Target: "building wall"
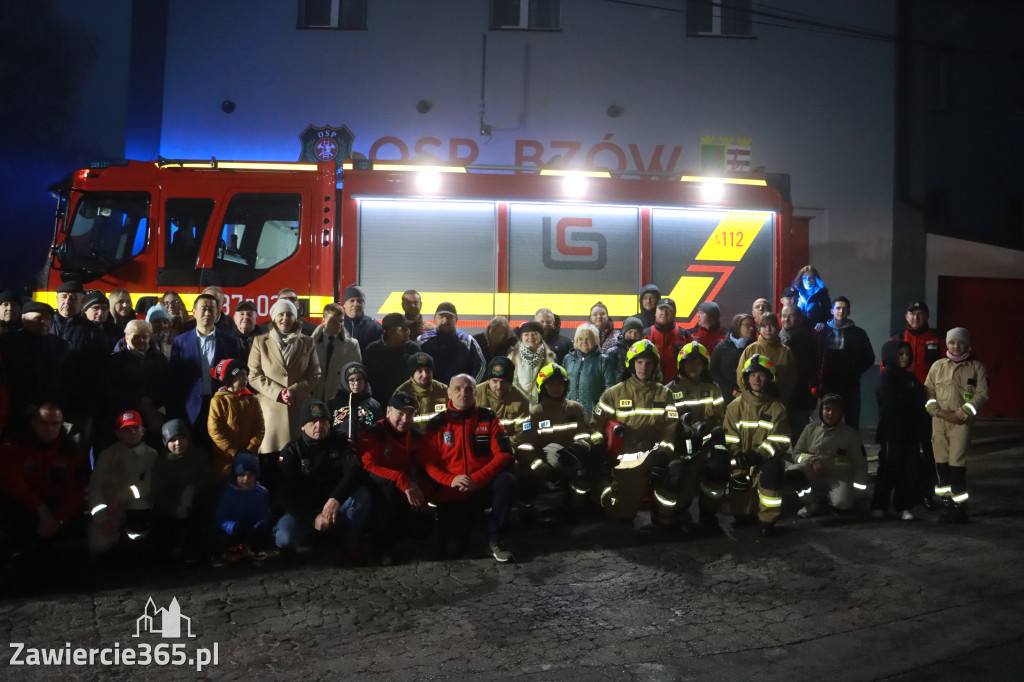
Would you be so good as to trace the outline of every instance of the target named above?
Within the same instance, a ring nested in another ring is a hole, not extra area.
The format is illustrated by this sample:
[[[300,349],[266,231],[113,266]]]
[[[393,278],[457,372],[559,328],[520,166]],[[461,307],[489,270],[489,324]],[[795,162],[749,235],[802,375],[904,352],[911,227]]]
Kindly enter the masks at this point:
[[[417,140],[428,138],[425,150],[445,162],[453,138],[462,157],[475,145],[478,164],[549,163],[563,140],[578,143],[579,153],[567,166],[580,166],[590,153],[594,165],[618,165],[613,146],[622,152],[628,168],[659,166],[678,170],[699,168],[701,135],[750,138],[753,167],[791,175],[796,213],[820,216],[810,224],[811,255],[834,294],[844,293],[854,301],[857,321],[876,339],[888,332],[892,221],[893,51],[891,43],[836,37],[813,30],[790,30],[755,24],[756,40],[686,37],[684,3],[664,0],[665,10],[591,0],[563,0],[561,32],[487,31],[487,3],[475,0],[369,2],[367,31],[297,31],[294,2],[180,1],[170,3],[161,152],[164,157],[296,159],[300,152],[298,136],[307,125],[346,125],[354,134],[353,151],[370,155],[374,142],[385,136],[398,137],[414,154]],[[890,2],[786,2],[786,9],[888,32],[894,24]],[[376,157],[396,158],[397,147],[385,144]],[[232,115],[220,110],[226,98],[237,105]],[[481,106],[492,135],[481,135]],[[428,114],[416,112],[420,99],[432,103]],[[613,104],[624,110],[614,119],[606,111]],[[481,72],[486,96],[481,103]]]

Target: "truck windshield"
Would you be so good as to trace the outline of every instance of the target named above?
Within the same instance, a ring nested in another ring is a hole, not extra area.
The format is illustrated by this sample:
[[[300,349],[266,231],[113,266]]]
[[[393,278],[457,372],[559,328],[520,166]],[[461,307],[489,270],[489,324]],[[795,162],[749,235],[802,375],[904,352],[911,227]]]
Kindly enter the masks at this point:
[[[115,193],[87,193],[79,202],[60,253],[60,266],[63,271],[85,275],[86,280],[96,279],[137,256],[143,251],[146,241],[149,204],[149,194],[140,192],[119,192]]]

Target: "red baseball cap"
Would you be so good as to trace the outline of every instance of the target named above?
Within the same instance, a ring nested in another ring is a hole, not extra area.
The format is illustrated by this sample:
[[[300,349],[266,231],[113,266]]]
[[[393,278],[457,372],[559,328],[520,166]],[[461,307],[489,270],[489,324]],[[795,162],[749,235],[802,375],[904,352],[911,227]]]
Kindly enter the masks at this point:
[[[117,428],[120,429],[130,426],[143,426],[142,418],[139,412],[130,410],[124,412],[119,415]]]

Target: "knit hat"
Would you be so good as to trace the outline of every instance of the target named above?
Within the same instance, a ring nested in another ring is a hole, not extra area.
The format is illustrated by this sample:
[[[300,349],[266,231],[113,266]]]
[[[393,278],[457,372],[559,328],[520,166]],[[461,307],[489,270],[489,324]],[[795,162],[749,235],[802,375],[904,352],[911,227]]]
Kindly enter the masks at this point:
[[[25,303],[22,309],[22,314],[35,313],[46,313],[52,316],[54,313],[54,309],[48,304],[38,301],[31,300]]]
[[[421,367],[428,367],[433,371],[435,368],[435,364],[432,356],[424,352],[417,352],[410,356],[407,362],[410,375],[414,374],[417,369]]]
[[[105,305],[109,307],[109,301],[103,293],[97,290],[87,293],[82,310],[86,310],[92,306],[100,304]]]
[[[348,381],[350,377],[356,374],[362,374],[365,379],[367,373],[365,368],[361,363],[353,361],[346,364],[343,369],[343,377],[346,382]]]
[[[20,299],[16,292],[9,290],[0,291],[0,304],[4,303],[13,302],[20,303]]]
[[[147,311],[146,318],[146,322],[152,324],[152,321],[162,319],[171,322],[172,318],[170,314],[162,304],[156,304]]]
[[[283,312],[291,312],[293,316],[298,317],[298,311],[295,305],[290,300],[279,298],[273,305],[270,310],[270,316],[272,320],[279,314]]]
[[[489,380],[494,378],[512,381],[515,371],[514,363],[508,358],[504,356],[496,356],[489,361],[483,380]]]
[[[622,326],[622,331],[623,335],[631,329],[639,331],[642,333],[644,328],[643,322],[637,317],[632,316],[625,319]]]
[[[310,400],[301,407],[300,415],[303,425],[311,421],[323,419],[330,420],[330,412],[327,406],[324,402],[317,400]]]
[[[247,372],[248,368],[246,363],[239,359],[227,359],[221,361],[214,367],[210,371],[211,376],[224,384],[232,383],[241,372]]]
[[[403,391],[396,391],[391,397],[388,403],[388,406],[400,410],[416,410],[418,406],[416,400],[409,394]]]
[[[258,479],[260,472],[259,461],[257,457],[247,450],[241,450],[234,456],[233,460],[232,473],[236,477],[244,473],[249,472],[255,474]]]
[[[187,423],[181,419],[173,419],[164,424],[161,430],[162,439],[165,446],[173,439],[181,436],[185,436],[191,438],[191,434]]]
[[[697,311],[713,316],[716,319],[720,319],[720,307],[716,302],[710,301],[701,302],[697,307]]]
[[[947,346],[952,340],[956,339],[966,344],[971,344],[971,337],[969,331],[965,328],[959,326],[948,331],[946,335],[946,340]]]
[[[117,430],[130,426],[143,426],[142,418],[139,412],[132,410],[121,413],[118,417],[117,422]]]
[[[69,280],[59,285],[56,290],[57,293],[79,293],[84,294],[85,292],[81,282],[77,280]]]
[[[366,299],[365,292],[359,285],[351,284],[345,288],[342,298],[342,303],[343,303],[353,298]]]

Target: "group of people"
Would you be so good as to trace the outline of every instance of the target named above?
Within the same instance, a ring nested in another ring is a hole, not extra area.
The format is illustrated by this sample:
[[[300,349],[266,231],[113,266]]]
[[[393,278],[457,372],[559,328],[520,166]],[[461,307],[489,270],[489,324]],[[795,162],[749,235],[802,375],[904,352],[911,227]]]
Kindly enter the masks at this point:
[[[867,497],[867,464],[859,433],[860,375],[875,364],[871,342],[850,318],[850,300],[830,297],[816,269],[807,265],[782,294],[779,315],[764,298],[723,328],[717,303],[702,302],[689,330],[676,323],[676,304],[651,284],[639,290],[637,314],[615,324],[600,301],[568,340],[554,311],[544,308],[515,329],[500,316],[474,337],[459,328],[456,306],[444,301],[427,320],[417,291],[404,291],[401,309],[378,320],[365,314],[365,294],[357,284],[346,287],[340,303],[325,306],[319,326],[303,319],[295,290],[281,289],[263,326],[249,300],[225,316],[225,296],[216,286],[195,297],[190,314],[174,291],[133,308],[128,292],[105,295],[68,280],[57,289],[57,309],[0,292],[0,543],[7,556],[19,556],[82,540],[93,558],[150,552],[224,563],[297,552],[314,545],[334,546],[352,561],[391,563],[402,536],[435,528],[443,557],[458,557],[470,550],[475,523],[484,516],[487,552],[500,562],[513,560],[507,534],[514,509],[523,524],[559,513],[570,521],[588,506],[627,522],[649,503],[653,528],[715,530],[724,501],[738,524],[758,522],[763,535],[772,535],[788,491],[802,498],[801,516],[852,509],[858,496]],[[941,339],[928,325],[928,307],[918,301],[907,307],[907,327],[886,340],[878,395],[880,459],[870,515],[883,519],[891,508],[908,521],[916,504],[942,502],[944,521],[966,521],[966,465],[970,426],[988,398],[985,369],[971,354],[969,333],[958,327]]]

